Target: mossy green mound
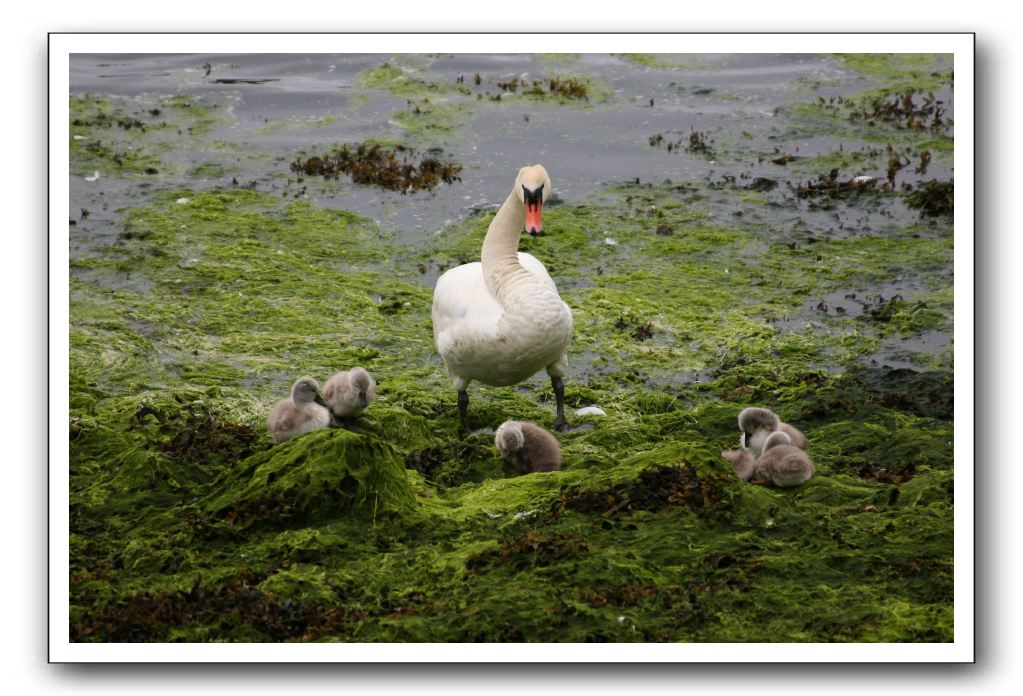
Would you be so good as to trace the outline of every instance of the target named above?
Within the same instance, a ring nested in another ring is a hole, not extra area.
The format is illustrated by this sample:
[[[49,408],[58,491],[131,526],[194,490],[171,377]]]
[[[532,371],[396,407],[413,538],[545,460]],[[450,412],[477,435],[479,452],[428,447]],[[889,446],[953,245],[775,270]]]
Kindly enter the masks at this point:
[[[295,520],[314,522],[351,512],[361,513],[375,519],[377,514],[408,512],[414,508],[414,498],[403,464],[392,447],[374,438],[341,430],[324,430],[302,436],[241,461],[216,485],[210,498],[199,503],[199,507],[216,518],[229,518],[241,527],[254,523],[280,524]]]

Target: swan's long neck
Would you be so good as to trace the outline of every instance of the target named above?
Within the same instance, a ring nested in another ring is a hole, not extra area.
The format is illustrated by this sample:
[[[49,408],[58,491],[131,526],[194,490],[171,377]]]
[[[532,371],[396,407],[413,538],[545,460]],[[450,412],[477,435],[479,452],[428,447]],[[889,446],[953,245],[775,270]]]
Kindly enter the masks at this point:
[[[509,273],[513,274],[520,269],[524,271],[518,260],[518,245],[525,222],[525,209],[513,190],[501,206],[490,225],[482,247],[481,258],[485,280],[489,291],[497,298],[500,294],[500,288],[504,279]]]
[[[535,278],[520,263],[518,257],[518,244],[525,225],[525,207],[513,190],[502,205],[491,224],[483,244],[481,256],[484,278],[488,291],[506,307],[505,299],[510,291],[522,282],[530,282]]]

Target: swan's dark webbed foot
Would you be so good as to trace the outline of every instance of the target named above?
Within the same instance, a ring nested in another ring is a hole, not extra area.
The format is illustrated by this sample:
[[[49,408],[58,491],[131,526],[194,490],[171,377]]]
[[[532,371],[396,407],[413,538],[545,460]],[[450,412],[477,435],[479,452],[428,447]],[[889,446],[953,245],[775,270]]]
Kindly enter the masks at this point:
[[[461,427],[461,434],[464,436],[469,433],[467,410],[469,400],[467,392],[463,390],[458,392],[458,405]]]
[[[565,418],[564,409],[564,385],[561,377],[551,376],[551,382],[556,398],[557,415],[553,425],[554,430],[558,432],[566,432],[569,428],[569,424]]]

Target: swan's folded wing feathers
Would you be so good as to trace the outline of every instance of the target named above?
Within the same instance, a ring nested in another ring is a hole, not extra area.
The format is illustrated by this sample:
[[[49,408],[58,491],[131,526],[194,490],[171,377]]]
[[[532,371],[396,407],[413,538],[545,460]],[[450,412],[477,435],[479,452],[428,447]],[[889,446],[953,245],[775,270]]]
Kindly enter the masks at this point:
[[[439,350],[442,335],[454,326],[468,317],[477,317],[492,321],[499,317],[501,312],[500,306],[487,290],[482,273],[482,264],[475,262],[453,268],[445,273],[438,279],[434,294],[432,312],[434,334]]]
[[[557,292],[556,286],[543,263],[528,253],[520,252],[518,254],[520,264],[534,275],[542,279],[553,289]]]

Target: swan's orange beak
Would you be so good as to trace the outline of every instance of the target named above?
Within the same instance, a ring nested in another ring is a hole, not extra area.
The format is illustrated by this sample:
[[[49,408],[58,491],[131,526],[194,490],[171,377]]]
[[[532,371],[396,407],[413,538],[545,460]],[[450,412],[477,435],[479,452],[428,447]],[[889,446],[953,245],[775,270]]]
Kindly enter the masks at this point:
[[[526,208],[526,224],[525,222],[526,231],[532,236],[538,235],[542,230],[542,225],[541,212],[542,204],[539,200],[534,203],[527,203]]]

